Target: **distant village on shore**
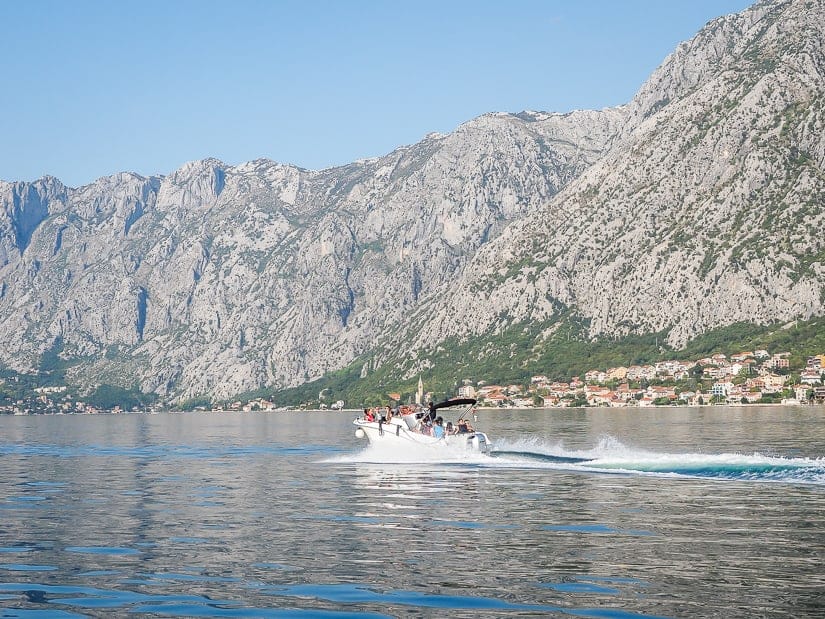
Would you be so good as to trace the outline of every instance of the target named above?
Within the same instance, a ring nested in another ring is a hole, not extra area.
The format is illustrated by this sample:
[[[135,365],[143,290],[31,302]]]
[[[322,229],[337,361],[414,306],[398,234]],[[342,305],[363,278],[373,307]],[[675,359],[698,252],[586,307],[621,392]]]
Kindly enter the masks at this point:
[[[583,377],[574,376],[568,382],[552,381],[543,375],[531,376],[529,384],[501,385],[467,381],[457,389],[456,397],[477,398],[479,407],[498,408],[607,407],[633,407],[681,405],[696,406],[716,404],[738,405],[753,404],[775,404],[796,405],[825,403],[825,353],[808,357],[804,368],[796,372],[790,370],[790,353],[782,352],[771,354],[764,349],[730,355],[718,354],[692,361],[663,361],[648,365],[589,370]],[[228,407],[238,410],[272,410],[276,406],[263,398],[247,402],[235,401]],[[415,399],[419,404],[428,401],[432,394],[423,393],[421,381]],[[322,402],[320,408],[342,408],[344,403],[339,401],[328,405]],[[389,401],[400,401],[401,393],[388,393]]]
[[[754,350],[731,355],[718,354],[692,361],[669,360],[647,365],[633,365],[591,370],[566,382],[554,381],[543,375],[532,376],[528,384],[500,385],[468,381],[458,387],[456,397],[476,398],[480,407],[499,408],[606,407],[642,407],[679,405],[696,406],[718,404],[732,405],[763,404],[799,405],[825,403],[825,353],[808,357],[804,369],[790,368],[790,352],[770,353],[766,350]],[[9,401],[0,401],[0,414],[83,414],[128,412],[117,406],[110,409],[99,409],[77,397],[72,397],[65,386],[33,387],[31,396]],[[284,409],[266,398],[239,400],[209,408],[201,406],[196,410],[229,411],[271,411]],[[345,409],[345,403],[341,400],[327,403],[319,393],[319,409]],[[432,395],[424,392],[420,378],[415,400],[420,403],[428,401]],[[388,401],[401,401],[400,393],[388,393]],[[362,403],[353,403],[346,408],[359,408]]]
[[[803,404],[825,401],[825,355],[810,356],[807,360],[806,367],[797,373],[790,372],[789,353],[769,354],[765,349],[731,355],[718,354],[693,361],[664,361],[648,365],[589,370],[583,377],[575,376],[568,382],[550,381],[545,375],[532,376],[529,387],[492,385],[464,386],[458,395],[477,398],[482,405],[525,407],[609,406],[616,407],[639,406],[727,404],[731,405],[764,403]]]

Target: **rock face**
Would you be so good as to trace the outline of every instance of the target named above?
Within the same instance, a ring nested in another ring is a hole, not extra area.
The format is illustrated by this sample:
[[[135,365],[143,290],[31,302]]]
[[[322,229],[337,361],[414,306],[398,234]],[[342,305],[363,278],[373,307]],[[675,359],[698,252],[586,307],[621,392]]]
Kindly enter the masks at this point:
[[[35,367],[45,352],[76,361],[69,378],[83,384],[114,383],[177,398],[205,394],[221,399],[259,386],[292,386],[341,367],[364,353],[414,355],[451,336],[474,338],[517,321],[548,320],[568,310],[590,319],[591,335],[668,330],[673,346],[707,329],[741,320],[793,319],[823,313],[825,250],[821,233],[825,200],[823,0],[764,1],[741,14],[717,19],[670,55],[629,104],[617,109],[564,113],[489,114],[467,122],[449,135],[432,135],[380,158],[317,172],[261,160],[232,167],[215,160],[196,161],[163,178],[122,173],[73,190],[48,177],[34,183],[0,183],[0,362],[20,370]]]
[[[450,336],[468,337],[499,328],[503,322],[550,320],[568,307],[590,320],[590,336],[668,330],[669,343],[677,347],[696,334],[737,321],[765,322],[822,315],[825,298],[825,244],[821,232],[825,218],[825,55],[823,51],[825,9],[820,1],[762,2],[744,13],[715,20],[671,54],[626,107],[627,121],[606,155],[531,215],[513,223],[501,236],[482,248],[463,272],[456,297],[461,301],[423,326],[416,345]]]
[[[121,384],[167,395],[225,397],[263,385],[293,385],[340,367],[371,347],[391,326],[400,324],[425,294],[448,285],[481,246],[586,170],[603,154],[623,119],[617,110],[566,114],[492,114],[468,122],[448,136],[433,135],[381,158],[317,172],[261,160],[231,167],[215,160],[194,162],[161,179],[122,173],[73,190],[50,178],[36,183],[0,183],[0,360],[17,369],[34,368],[45,351],[69,360],[83,359],[73,372],[77,382]]]

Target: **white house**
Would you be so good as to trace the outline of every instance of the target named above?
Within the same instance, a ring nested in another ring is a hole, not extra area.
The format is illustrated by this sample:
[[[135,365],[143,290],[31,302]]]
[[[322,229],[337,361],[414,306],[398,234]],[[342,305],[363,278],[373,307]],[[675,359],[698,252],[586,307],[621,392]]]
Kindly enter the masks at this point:
[[[712,387],[710,392],[712,396],[727,397],[733,388],[733,383],[729,382],[716,382]]]
[[[811,385],[821,383],[821,375],[819,370],[806,369],[801,371],[800,376],[800,382]]]

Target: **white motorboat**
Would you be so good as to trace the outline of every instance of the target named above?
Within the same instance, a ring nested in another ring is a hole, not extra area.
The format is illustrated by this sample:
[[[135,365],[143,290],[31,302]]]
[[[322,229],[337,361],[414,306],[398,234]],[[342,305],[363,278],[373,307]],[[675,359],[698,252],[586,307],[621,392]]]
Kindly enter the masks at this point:
[[[393,445],[416,444],[436,448],[448,447],[483,453],[491,451],[492,445],[485,433],[471,429],[466,421],[467,416],[476,402],[474,398],[461,398],[441,402],[421,411],[395,415],[388,419],[384,415],[373,419],[363,416],[354,420],[356,438],[365,438],[373,445]],[[451,433],[443,424],[440,431],[434,427],[439,425],[435,416],[444,408],[444,413],[459,420]]]

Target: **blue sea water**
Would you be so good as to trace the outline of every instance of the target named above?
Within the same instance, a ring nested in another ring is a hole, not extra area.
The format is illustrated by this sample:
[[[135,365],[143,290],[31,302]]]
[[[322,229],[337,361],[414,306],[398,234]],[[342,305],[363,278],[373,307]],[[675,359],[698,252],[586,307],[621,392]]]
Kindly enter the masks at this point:
[[[818,407],[710,407],[697,409],[482,411],[475,425],[489,434],[496,448],[491,456],[374,449],[355,438],[348,413],[191,413],[143,415],[0,417],[0,617],[545,617],[825,617],[825,409]]]

